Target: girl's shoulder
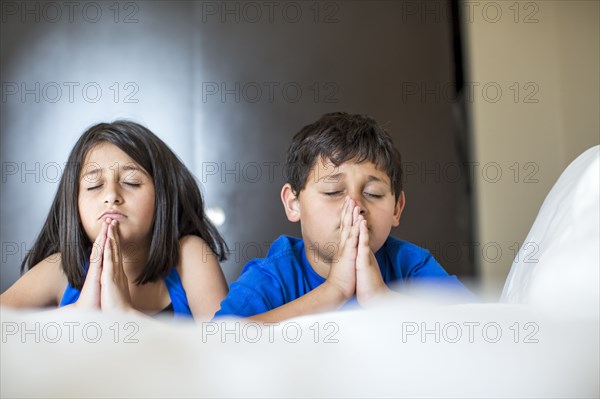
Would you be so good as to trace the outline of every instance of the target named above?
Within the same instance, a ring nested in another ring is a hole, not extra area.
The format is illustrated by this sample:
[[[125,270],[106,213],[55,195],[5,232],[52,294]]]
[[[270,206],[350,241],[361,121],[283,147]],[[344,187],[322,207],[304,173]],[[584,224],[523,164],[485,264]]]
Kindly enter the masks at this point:
[[[216,258],[214,253],[210,247],[201,237],[194,235],[186,235],[179,240],[181,257],[180,261],[187,261],[191,259],[196,260],[200,259],[204,263],[211,261]]]
[[[68,282],[68,280],[62,268],[62,259],[60,253],[56,253],[47,257],[35,265],[24,274],[8,289],[2,295],[2,304],[7,306],[35,308],[37,307],[58,306]]]
[[[219,308],[221,302],[227,294],[227,283],[216,256],[209,246],[201,237],[191,235],[180,238],[180,258],[177,266],[177,270],[180,276],[183,287],[186,293],[190,308],[195,319],[211,319]]]
[[[180,250],[180,254],[178,262],[176,266],[177,271],[183,279],[193,276],[197,277],[199,270],[209,268],[216,267],[220,268],[218,261],[216,256],[210,247],[201,237],[194,235],[187,235],[179,239]]]

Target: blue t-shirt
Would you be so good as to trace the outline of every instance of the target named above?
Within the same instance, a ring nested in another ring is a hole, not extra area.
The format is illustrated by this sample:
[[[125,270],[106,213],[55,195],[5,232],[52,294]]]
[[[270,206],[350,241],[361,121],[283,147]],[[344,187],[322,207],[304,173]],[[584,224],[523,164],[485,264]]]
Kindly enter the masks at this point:
[[[169,275],[164,280],[170,296],[173,313],[175,318],[193,318],[192,313],[189,306],[186,294],[179,275],[175,267],[173,267]],[[59,308],[76,302],[80,295],[81,291],[73,287],[68,283],[60,303]],[[86,266],[86,272],[87,270],[87,264]]]
[[[281,235],[271,246],[267,257],[254,259],[246,264],[238,280],[232,283],[227,297],[222,301],[220,310],[216,313],[215,317],[228,315],[246,317],[264,313],[299,298],[322,284],[325,280],[312,269],[306,257],[304,241],[298,238]],[[388,285],[392,283],[397,287],[413,281],[427,282],[450,289],[454,293],[461,294],[468,301],[475,300],[473,294],[465,288],[455,276],[450,276],[428,251],[413,244],[390,236],[379,251],[375,254],[384,282]]]

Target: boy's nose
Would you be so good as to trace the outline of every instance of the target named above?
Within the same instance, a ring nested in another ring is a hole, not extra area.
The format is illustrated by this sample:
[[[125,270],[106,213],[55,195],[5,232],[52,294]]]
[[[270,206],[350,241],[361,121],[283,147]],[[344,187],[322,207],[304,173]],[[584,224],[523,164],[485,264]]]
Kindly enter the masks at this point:
[[[360,211],[359,213],[364,216],[367,214],[367,209],[362,202],[362,199],[358,196],[351,196],[352,200],[354,201],[355,205],[359,207]]]

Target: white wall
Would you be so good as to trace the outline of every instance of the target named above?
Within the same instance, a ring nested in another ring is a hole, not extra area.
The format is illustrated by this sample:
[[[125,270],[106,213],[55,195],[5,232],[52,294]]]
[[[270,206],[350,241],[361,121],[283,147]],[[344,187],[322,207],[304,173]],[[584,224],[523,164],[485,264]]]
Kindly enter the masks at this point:
[[[599,21],[599,1],[538,1],[502,2],[478,1],[461,3],[465,31],[468,78],[473,88],[471,115],[473,138],[473,150],[477,207],[477,228],[479,233],[481,274],[483,286],[492,298],[497,297],[510,268],[516,249],[515,243],[522,244],[546,195],[564,168],[584,150],[600,142],[599,112],[600,108]],[[529,243],[531,261],[535,261],[535,243]],[[503,93],[497,97],[497,88]]]

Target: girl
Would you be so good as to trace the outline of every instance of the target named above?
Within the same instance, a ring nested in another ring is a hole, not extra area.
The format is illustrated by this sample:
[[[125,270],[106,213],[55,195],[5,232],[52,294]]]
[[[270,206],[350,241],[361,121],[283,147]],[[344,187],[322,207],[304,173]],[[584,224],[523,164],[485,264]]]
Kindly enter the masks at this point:
[[[227,245],[205,214],[202,196],[192,174],[162,141],[145,127],[127,120],[94,125],[82,135],[71,152],[57,192],[42,231],[21,265],[21,270],[29,270],[0,297],[0,305],[18,307],[71,306],[83,308],[135,310],[148,314],[170,312],[179,317],[212,318],[229,290],[218,262],[226,259]]]

